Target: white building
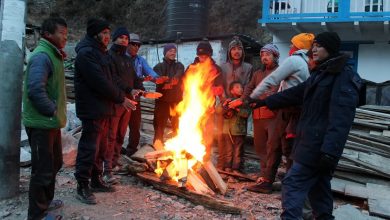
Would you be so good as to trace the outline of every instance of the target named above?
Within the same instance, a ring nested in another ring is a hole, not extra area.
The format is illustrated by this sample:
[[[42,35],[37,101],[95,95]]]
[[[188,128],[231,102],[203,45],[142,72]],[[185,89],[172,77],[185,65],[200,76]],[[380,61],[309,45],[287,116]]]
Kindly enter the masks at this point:
[[[262,18],[258,21],[262,27],[268,29],[273,35],[273,42],[278,46],[281,51],[281,60],[287,56],[288,54],[291,37],[302,32],[310,32],[316,34],[325,31],[332,31],[337,32],[342,40],[341,48],[343,52],[350,54],[350,63],[359,74],[365,79],[378,83],[384,82],[390,80],[390,43],[389,25],[390,17],[390,0],[264,0],[263,5]]]

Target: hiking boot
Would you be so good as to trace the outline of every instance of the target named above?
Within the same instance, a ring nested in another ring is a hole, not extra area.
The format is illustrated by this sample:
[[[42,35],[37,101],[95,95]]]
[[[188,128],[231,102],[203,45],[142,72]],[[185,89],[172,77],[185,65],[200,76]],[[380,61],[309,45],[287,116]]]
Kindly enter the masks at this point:
[[[253,185],[247,187],[248,192],[249,191],[261,193],[266,194],[271,194],[272,192],[272,182],[267,180],[263,180],[265,181],[261,181]]]
[[[111,172],[108,172],[104,174],[102,178],[103,181],[107,184],[115,184],[119,183],[118,179],[116,178],[115,177]]]
[[[101,176],[96,176],[98,177],[92,177],[91,182],[91,187],[92,191],[97,192],[115,192],[115,188],[113,187],[109,184],[107,184],[102,180]]]
[[[92,192],[90,187],[88,183],[89,182],[81,182],[77,184],[77,191],[76,198],[82,202],[82,203],[89,204],[97,204],[96,198]]]

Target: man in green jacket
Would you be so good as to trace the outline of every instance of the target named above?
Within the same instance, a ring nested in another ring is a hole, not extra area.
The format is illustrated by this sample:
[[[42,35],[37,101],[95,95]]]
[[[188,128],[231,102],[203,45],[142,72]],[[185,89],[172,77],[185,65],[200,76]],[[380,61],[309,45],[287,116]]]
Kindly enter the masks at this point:
[[[29,59],[24,80],[23,99],[23,123],[26,129],[31,150],[32,162],[32,166],[29,190],[29,197],[28,220],[32,220],[41,219],[48,215],[47,210],[62,206],[62,202],[58,200],[53,201],[56,175],[62,165],[62,156],[61,133],[60,129],[66,125],[66,102],[64,68],[63,62],[65,54],[62,50],[65,46],[67,39],[67,23],[61,18],[49,18],[43,22],[41,29],[41,34],[42,38]],[[58,215],[53,217],[57,219]]]

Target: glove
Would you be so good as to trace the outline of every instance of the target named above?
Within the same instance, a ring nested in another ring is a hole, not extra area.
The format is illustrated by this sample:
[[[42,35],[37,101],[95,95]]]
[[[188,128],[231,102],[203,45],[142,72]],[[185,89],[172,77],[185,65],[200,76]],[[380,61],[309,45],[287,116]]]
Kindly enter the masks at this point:
[[[266,106],[266,103],[264,99],[249,99],[249,101],[248,102],[250,107],[254,109],[261,107]]]
[[[338,159],[335,157],[329,154],[323,153],[320,158],[319,164],[318,166],[319,170],[321,173],[326,174],[332,175],[337,165]]]

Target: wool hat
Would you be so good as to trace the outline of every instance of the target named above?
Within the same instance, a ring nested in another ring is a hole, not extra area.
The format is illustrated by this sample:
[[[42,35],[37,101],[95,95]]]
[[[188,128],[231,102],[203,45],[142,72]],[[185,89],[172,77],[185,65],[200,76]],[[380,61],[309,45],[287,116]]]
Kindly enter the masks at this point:
[[[335,32],[322,32],[315,37],[314,42],[317,43],[326,49],[327,51],[331,56],[339,53],[341,41],[337,33]]]
[[[129,30],[128,32],[127,28],[123,27],[120,27],[118,28],[113,32],[112,37],[112,41],[114,41],[119,37],[123,35],[125,35],[129,37]]]
[[[92,18],[93,19],[89,19],[87,23],[87,35],[91,37],[92,37],[98,34],[105,29],[110,29],[109,24],[108,22],[100,19]]]
[[[199,43],[196,50],[197,51],[197,55],[207,55],[211,57],[213,53],[213,50],[210,43],[207,41],[203,41]]]
[[[299,49],[304,49],[309,50],[311,47],[313,43],[315,37],[314,34],[310,33],[301,33],[297,35],[296,35],[291,39],[291,43],[296,47]]]
[[[164,47],[163,52],[164,57],[168,51],[172,49],[177,49],[175,45],[176,44],[170,43],[168,45],[167,43]]]
[[[128,42],[133,43],[143,44],[142,43],[140,39],[140,36],[139,35],[134,33],[130,33],[129,38],[130,36],[130,41]]]
[[[275,45],[271,43],[269,44],[267,44],[262,47],[260,51],[260,53],[263,52],[269,52],[273,54],[276,59],[278,59],[280,57],[280,53],[278,47]]]

